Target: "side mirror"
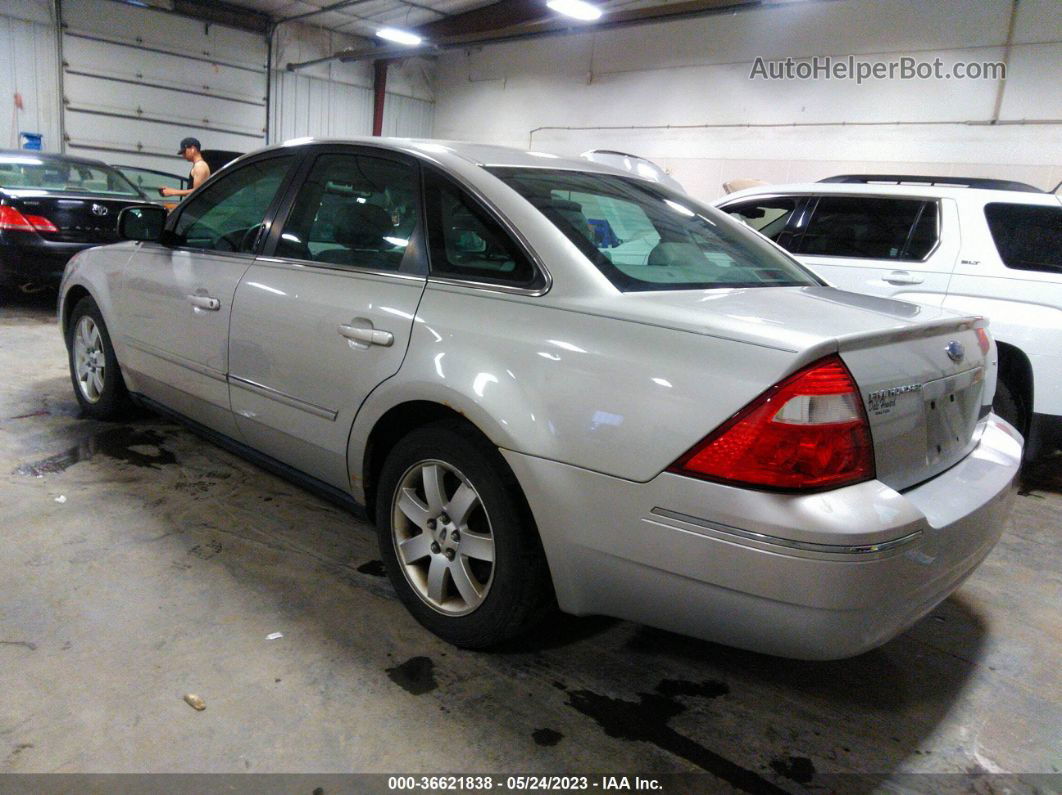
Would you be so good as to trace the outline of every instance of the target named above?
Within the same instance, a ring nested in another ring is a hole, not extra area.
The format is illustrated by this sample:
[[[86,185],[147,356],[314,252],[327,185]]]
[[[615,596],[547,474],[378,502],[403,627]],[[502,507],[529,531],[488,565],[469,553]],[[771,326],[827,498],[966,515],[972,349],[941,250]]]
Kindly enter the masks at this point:
[[[120,238],[127,240],[150,241],[159,241],[162,236],[167,216],[167,209],[156,205],[141,205],[126,208],[121,211],[118,218],[118,234]]]

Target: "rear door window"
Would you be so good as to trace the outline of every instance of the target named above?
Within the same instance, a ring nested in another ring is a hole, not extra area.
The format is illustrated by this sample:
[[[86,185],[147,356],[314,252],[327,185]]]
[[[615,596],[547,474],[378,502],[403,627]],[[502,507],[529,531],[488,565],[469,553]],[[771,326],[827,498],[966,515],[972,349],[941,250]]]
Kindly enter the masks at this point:
[[[1062,206],[1045,206],[1004,203],[990,203],[985,206],[985,216],[999,255],[1006,266],[1013,269],[1062,273]]]
[[[299,191],[276,248],[275,256],[304,260],[343,267],[398,271],[401,267],[417,222],[418,175],[415,166],[383,158],[358,154],[323,154],[317,158],[310,173]]]
[[[800,253],[804,255],[915,261],[923,259],[937,243],[937,203],[920,199],[878,198],[851,196],[824,196],[819,199],[808,225],[800,240]]]

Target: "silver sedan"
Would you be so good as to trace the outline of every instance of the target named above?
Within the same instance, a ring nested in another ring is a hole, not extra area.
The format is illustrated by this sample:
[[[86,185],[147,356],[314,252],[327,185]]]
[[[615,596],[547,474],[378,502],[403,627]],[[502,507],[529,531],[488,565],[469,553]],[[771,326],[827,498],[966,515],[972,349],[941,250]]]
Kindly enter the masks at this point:
[[[116,419],[133,401],[160,411],[266,466],[366,511],[378,528],[381,554],[398,595],[422,625],[460,647],[487,647],[523,632],[554,610],[615,616],[766,653],[815,659],[851,656],[883,643],[919,619],[961,584],[1000,538],[1021,456],[1022,438],[990,412],[996,349],[982,318],[835,290],[758,235],[681,193],[586,161],[479,145],[378,139],[292,143],[249,154],[220,171],[168,216],[158,207],[129,208],[118,221],[123,243],[85,251],[68,264],[61,289],[60,316],[76,396],[88,417]]]

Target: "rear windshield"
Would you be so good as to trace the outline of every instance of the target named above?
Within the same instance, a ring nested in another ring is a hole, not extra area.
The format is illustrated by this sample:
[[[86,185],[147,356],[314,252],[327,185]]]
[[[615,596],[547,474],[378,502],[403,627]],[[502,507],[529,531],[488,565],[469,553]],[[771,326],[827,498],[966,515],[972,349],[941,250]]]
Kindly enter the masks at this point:
[[[985,213],[989,228],[1000,256],[1006,266],[1015,269],[1062,273],[1062,206],[1048,206],[1005,203],[990,203],[985,206]]]
[[[500,167],[488,169],[532,203],[622,292],[728,287],[807,286],[822,283],[799,264],[719,211],[701,206],[688,197],[651,184],[619,176],[568,171]]]
[[[0,160],[0,187],[14,189],[31,189],[62,192],[69,192],[142,198],[141,194],[131,182],[114,169],[101,165],[94,165],[58,159],[2,156]]]

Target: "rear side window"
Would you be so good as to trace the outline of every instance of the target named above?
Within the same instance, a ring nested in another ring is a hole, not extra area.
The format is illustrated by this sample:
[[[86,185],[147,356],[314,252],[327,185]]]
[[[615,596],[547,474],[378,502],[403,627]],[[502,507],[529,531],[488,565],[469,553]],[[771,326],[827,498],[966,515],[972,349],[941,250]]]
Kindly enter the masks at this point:
[[[779,237],[785,229],[797,206],[797,200],[793,198],[767,198],[758,200],[743,202],[726,206],[723,210],[773,241],[779,242]]]
[[[896,260],[922,260],[937,243],[937,206],[935,202],[913,199],[826,196],[820,198],[800,244],[800,254],[811,255]]]
[[[436,174],[426,173],[425,178],[425,196],[429,227],[431,270],[433,275],[515,287],[536,287],[541,280],[529,259],[494,219],[463,190]]]
[[[1062,206],[1044,206],[1003,203],[990,203],[985,206],[985,216],[1000,257],[1008,268],[1058,273],[1062,273]]]

